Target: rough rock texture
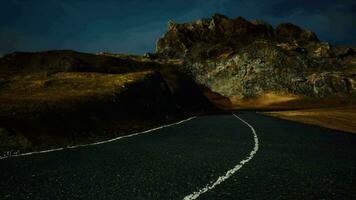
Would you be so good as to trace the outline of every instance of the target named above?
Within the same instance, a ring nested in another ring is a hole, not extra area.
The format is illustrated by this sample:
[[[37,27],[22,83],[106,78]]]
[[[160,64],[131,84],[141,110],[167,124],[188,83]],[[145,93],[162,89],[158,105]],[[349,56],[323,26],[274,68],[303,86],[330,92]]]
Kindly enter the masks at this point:
[[[285,95],[295,95],[307,97],[319,98],[356,95],[356,58],[355,49],[350,47],[334,47],[326,42],[321,42],[314,33],[289,23],[280,24],[275,29],[270,25],[260,20],[248,21],[241,17],[230,19],[222,15],[217,14],[208,19],[204,19],[189,23],[179,24],[169,21],[168,30],[163,37],[157,41],[156,52],[160,57],[177,58],[184,58],[184,63],[179,70],[192,76],[195,81],[226,97],[232,97],[240,99],[247,99],[254,98],[270,93]]]

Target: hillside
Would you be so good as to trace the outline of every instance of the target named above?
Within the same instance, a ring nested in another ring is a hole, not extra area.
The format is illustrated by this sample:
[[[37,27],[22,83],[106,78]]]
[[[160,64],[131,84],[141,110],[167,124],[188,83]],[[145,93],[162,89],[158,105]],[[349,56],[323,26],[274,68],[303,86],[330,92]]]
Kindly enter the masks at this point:
[[[6,56],[0,60],[0,151],[5,152],[27,151],[86,143],[114,137],[138,131],[177,120],[208,109],[214,108],[204,96],[199,87],[191,78],[177,71],[171,62],[159,62],[151,61],[139,56],[103,55],[88,54],[65,50],[33,53],[14,53]]]

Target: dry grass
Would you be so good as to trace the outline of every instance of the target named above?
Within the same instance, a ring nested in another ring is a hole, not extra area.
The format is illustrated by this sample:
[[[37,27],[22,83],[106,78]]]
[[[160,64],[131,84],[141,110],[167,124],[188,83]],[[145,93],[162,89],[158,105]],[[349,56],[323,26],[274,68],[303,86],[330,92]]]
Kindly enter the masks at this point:
[[[6,84],[0,88],[0,113],[4,114],[14,109],[26,112],[26,109],[30,108],[32,104],[40,105],[43,104],[51,104],[64,103],[70,101],[92,100],[106,98],[110,95],[117,94],[126,90],[125,85],[142,80],[149,74],[153,72],[147,72],[142,72],[122,74],[81,73],[58,73],[48,76],[38,73],[14,76],[7,80]]]
[[[202,86],[202,90],[204,94],[214,105],[223,110],[238,110],[242,109],[263,110],[286,110],[307,109],[311,109],[329,107],[341,107],[347,105],[356,105],[356,98],[348,96],[338,96],[327,98],[313,98],[304,96],[300,96],[292,94],[284,93],[271,92],[263,94],[253,98],[243,98],[238,96],[226,97],[214,92],[207,88]]]
[[[314,99],[286,94],[268,93],[253,99],[242,99],[238,97],[234,97],[228,98],[213,92],[207,88],[202,88],[205,95],[211,102],[221,109],[226,110],[252,109],[257,110],[279,110],[281,111],[265,112],[261,112],[264,114],[274,116],[280,118],[306,123],[348,132],[356,133],[356,112],[355,99],[351,97],[339,97],[324,99]]]
[[[231,102],[232,108],[233,109],[242,109],[240,108],[247,109],[282,109],[287,107],[288,108],[292,102],[300,101],[304,98],[299,96],[290,94],[286,94],[269,92],[261,95],[257,97],[249,99],[242,99],[239,97],[231,97],[229,98]]]
[[[103,94],[109,92],[111,92],[120,86],[124,87],[124,85],[144,78],[149,72],[143,72],[123,74],[112,74],[90,73],[77,73],[59,73],[46,77],[44,77],[39,74],[32,74],[24,76],[16,76],[9,80],[8,86],[0,90],[0,99],[12,98],[31,99],[42,99],[51,100],[55,98],[61,99]]]
[[[333,129],[349,132],[356,133],[356,106],[344,106],[346,107],[325,108],[313,109],[299,110],[289,111],[267,112],[262,113],[284,119],[296,121],[304,123],[316,125]]]

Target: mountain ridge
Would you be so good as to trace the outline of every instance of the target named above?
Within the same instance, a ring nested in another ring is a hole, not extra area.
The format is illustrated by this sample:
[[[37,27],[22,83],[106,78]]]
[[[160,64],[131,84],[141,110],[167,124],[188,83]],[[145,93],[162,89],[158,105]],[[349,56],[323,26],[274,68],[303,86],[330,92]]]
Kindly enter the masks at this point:
[[[179,24],[168,22],[168,29],[164,36],[157,41],[156,52],[158,56],[166,58],[180,58],[185,61],[180,70],[190,75],[198,83],[230,99],[235,108],[249,106],[243,102],[254,103],[250,100],[256,99],[255,103],[259,101],[278,101],[282,99],[302,99],[313,98],[317,99],[355,96],[356,90],[355,70],[356,66],[356,48],[341,46],[333,46],[326,42],[320,41],[315,33],[301,28],[290,23],[279,24],[275,29],[267,23],[259,20],[249,21],[241,17],[231,19],[218,13],[209,18],[188,23]]]

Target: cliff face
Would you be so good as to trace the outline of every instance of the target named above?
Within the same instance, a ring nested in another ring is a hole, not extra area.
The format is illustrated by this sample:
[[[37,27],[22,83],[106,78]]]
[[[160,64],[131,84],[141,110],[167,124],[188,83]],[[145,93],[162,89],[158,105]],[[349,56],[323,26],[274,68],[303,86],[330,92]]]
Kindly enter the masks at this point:
[[[160,57],[173,58],[180,58],[185,61],[180,70],[192,76],[195,81],[228,98],[232,101],[239,102],[262,98],[266,100],[271,97],[278,99],[285,98],[290,99],[310,97],[311,98],[327,98],[345,96],[355,96],[356,90],[356,58],[355,49],[350,47],[334,47],[326,42],[321,42],[315,34],[292,24],[288,23],[278,25],[275,29],[270,25],[260,20],[248,21],[241,17],[230,19],[224,16],[216,14],[210,19],[199,20],[195,22],[180,24],[169,22],[166,34],[157,41],[156,52]]]

